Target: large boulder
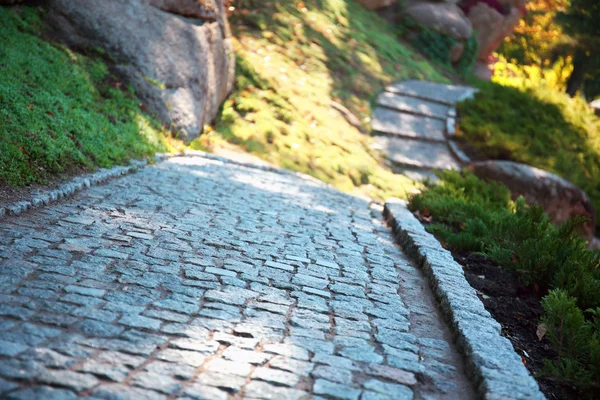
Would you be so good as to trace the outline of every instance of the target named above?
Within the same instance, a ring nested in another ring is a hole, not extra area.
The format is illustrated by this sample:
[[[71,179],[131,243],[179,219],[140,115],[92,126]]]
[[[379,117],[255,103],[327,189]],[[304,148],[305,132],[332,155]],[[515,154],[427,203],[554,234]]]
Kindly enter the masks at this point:
[[[370,10],[377,10],[394,5],[397,1],[398,0],[356,0],[366,8]]]
[[[543,170],[519,163],[508,161],[493,161],[476,162],[465,167],[481,179],[500,181],[505,184],[511,191],[514,198],[522,196],[530,203],[536,203],[542,206],[554,223],[559,224],[580,215],[591,220],[583,225],[581,234],[591,243],[595,232],[595,210],[586,193],[578,187],[558,176]]]
[[[100,47],[107,51],[113,63],[112,68],[128,84],[134,87],[139,98],[152,113],[179,133],[181,138],[188,141],[200,135],[204,126],[214,118],[220,105],[232,88],[235,72],[235,60],[223,0],[48,0],[48,20],[58,39],[77,49],[94,49]]]
[[[472,27],[471,23],[460,8],[456,4],[450,3],[420,2],[414,2],[408,4],[404,12],[418,23],[427,27],[456,38],[462,40],[470,38],[472,33]]]

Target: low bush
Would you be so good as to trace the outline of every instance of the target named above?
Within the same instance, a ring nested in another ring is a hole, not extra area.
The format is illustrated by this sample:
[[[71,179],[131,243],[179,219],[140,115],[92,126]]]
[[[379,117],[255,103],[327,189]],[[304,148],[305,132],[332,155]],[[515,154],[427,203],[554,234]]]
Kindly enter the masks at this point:
[[[411,41],[413,45],[426,55],[429,59],[446,68],[450,69],[454,69],[463,77],[469,76],[475,63],[478,50],[478,44],[475,36],[472,36],[463,43],[464,48],[463,53],[459,61],[453,66],[450,57],[451,49],[457,44],[458,40],[452,36],[433,30],[422,27],[418,27],[414,39]]]
[[[496,83],[474,82],[479,90],[473,99],[458,104],[459,119],[457,137],[466,142],[483,158],[509,160],[528,164],[554,173],[572,182],[583,189],[590,198],[600,218],[600,128],[600,120],[582,99],[572,99],[563,93],[535,84],[524,78],[502,81],[513,86],[504,86]]]
[[[588,309],[589,318],[586,320],[582,311],[577,305],[576,299],[569,296],[567,292],[555,289],[542,299],[542,306],[546,314],[542,321],[546,329],[546,334],[557,354],[556,360],[547,360],[545,367],[546,373],[559,376],[563,379],[575,382],[582,387],[594,387],[599,390],[600,378],[600,307],[593,309]]]
[[[540,293],[552,292],[543,301],[550,340],[558,355],[558,359],[548,363],[548,371],[570,379],[578,375],[584,378],[575,382],[583,386],[597,384],[598,361],[600,357],[597,327],[600,313],[600,252],[588,250],[586,241],[578,236],[576,229],[585,219],[578,218],[556,227],[539,205],[527,205],[522,197],[512,202],[508,188],[498,182],[485,182],[471,174],[449,171],[440,174],[441,180],[436,183],[426,182],[426,190],[411,197],[408,207],[430,223],[427,229],[436,235],[448,249],[459,251],[477,252],[483,254],[503,268],[510,270],[526,285],[537,287]],[[594,310],[586,322],[581,310]],[[567,316],[572,327],[565,326]],[[575,336],[571,331],[581,332]],[[567,340],[565,334],[571,335]]]

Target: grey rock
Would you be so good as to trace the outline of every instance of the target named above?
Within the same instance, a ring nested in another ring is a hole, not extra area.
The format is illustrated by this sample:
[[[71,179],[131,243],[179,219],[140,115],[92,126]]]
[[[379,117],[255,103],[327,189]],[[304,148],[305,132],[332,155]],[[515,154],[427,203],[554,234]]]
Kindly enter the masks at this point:
[[[413,399],[413,391],[406,386],[398,384],[389,383],[374,379],[372,379],[362,384],[365,388],[373,391],[387,395],[395,399],[405,399],[409,400]]]
[[[353,378],[352,371],[335,366],[318,366],[312,371],[311,375],[316,378],[320,378],[325,379],[329,381],[340,383],[346,385],[352,385]]]
[[[298,360],[281,356],[275,356],[271,361],[269,366],[290,372],[302,376],[307,376],[314,369],[314,365],[308,362]]]
[[[187,18],[188,13],[180,7],[169,8],[170,12],[166,12],[160,7],[155,7],[153,3],[139,0],[126,2],[116,1],[97,2],[83,1],[76,4],[68,1],[54,0],[49,6],[49,21],[57,31],[58,37],[68,44],[81,48],[105,48],[115,61],[115,69],[127,83],[134,86],[143,103],[165,123],[174,125],[184,139],[191,140],[200,134],[204,126],[214,118],[220,104],[232,88],[234,73],[234,61],[225,11],[220,1],[215,11],[216,21],[203,22]]]
[[[377,149],[383,151],[393,163],[399,166],[440,170],[451,169],[458,170],[461,166],[454,157],[448,146],[444,143],[426,142],[410,139],[398,137],[380,136],[375,136],[374,139]]]
[[[383,361],[383,357],[375,352],[375,349],[370,346],[359,346],[355,347],[346,347],[339,351],[339,354],[344,357],[357,361],[365,362],[370,363],[380,363]]]
[[[3,340],[0,340],[0,355],[4,356],[13,357],[29,348],[25,345],[21,344],[7,341]]]
[[[47,370],[38,377],[39,381],[49,384],[67,387],[77,392],[91,388],[97,385],[100,382],[95,377],[89,374],[85,374],[64,370]]]
[[[314,394],[323,395],[331,398],[343,400],[358,400],[362,390],[357,389],[344,385],[332,382],[322,379],[316,379],[313,390]]]
[[[153,391],[122,384],[104,384],[93,390],[92,395],[97,398],[108,400],[135,399],[162,400],[166,400],[166,396]]]
[[[258,399],[279,399],[300,400],[308,397],[308,393],[300,390],[275,386],[269,384],[265,382],[256,381],[252,381],[247,385],[246,385],[244,393],[246,397]]]
[[[373,130],[380,133],[430,141],[434,141],[445,142],[444,128],[444,124],[441,120],[428,117],[414,115],[400,112],[386,108],[378,107],[373,112],[371,125]]]
[[[13,400],[29,400],[33,399],[62,400],[68,400],[77,398],[76,394],[70,390],[53,388],[46,386],[39,386],[27,388],[8,394],[6,398]]]
[[[271,383],[273,384],[294,387],[300,380],[300,376],[292,373],[276,369],[261,367],[254,369],[252,375],[252,379],[256,379]]]
[[[419,98],[451,105],[471,97],[476,93],[477,89],[469,87],[443,84],[436,83],[418,80],[407,80],[388,86],[385,90],[392,93],[402,94],[408,96]]]
[[[581,234],[590,242],[595,235],[596,215],[593,205],[586,193],[580,188],[555,174],[527,165],[509,161],[491,160],[489,161],[471,163],[466,169],[482,179],[500,181],[510,189],[514,198],[522,196],[530,203],[536,203],[542,206],[554,223],[560,224],[580,215],[590,220],[582,225]]]

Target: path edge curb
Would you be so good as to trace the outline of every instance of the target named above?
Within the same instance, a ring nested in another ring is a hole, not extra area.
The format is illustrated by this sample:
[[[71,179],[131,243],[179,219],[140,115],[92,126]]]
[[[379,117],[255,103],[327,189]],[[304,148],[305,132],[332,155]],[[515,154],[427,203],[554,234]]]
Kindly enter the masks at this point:
[[[0,206],[0,219],[7,216],[17,216],[29,210],[52,204],[64,199],[69,198],[84,190],[104,183],[110,180],[135,172],[148,164],[147,160],[134,160],[130,161],[128,165],[109,168],[103,168],[93,173],[75,177],[53,190],[41,190],[29,196],[29,200],[24,200],[13,202]],[[160,156],[157,156],[158,163]]]
[[[397,199],[390,199],[385,203],[383,213],[386,220],[392,229],[396,240],[406,253],[423,271],[429,282],[439,306],[455,337],[456,342],[466,362],[467,372],[480,398],[492,400],[509,399],[545,399],[535,380],[523,364],[521,357],[517,354],[509,340],[501,335],[501,326],[484,307],[476,292],[466,280],[462,266],[455,261],[449,251],[443,248],[434,236],[426,231],[424,227],[408,209],[405,201]]]
[[[82,191],[136,172],[142,168],[160,163],[174,157],[201,157],[210,160],[274,173],[292,175],[325,187],[332,187],[330,185],[304,174],[275,167],[246,163],[198,150],[187,150],[177,153],[156,153],[154,157],[155,163],[151,163],[146,160],[130,160],[128,165],[116,166],[109,168],[101,168],[97,172],[75,177],[55,189],[49,190],[42,190],[32,193],[27,200],[23,200],[0,205],[0,219],[10,216],[18,216],[29,210],[40,208],[71,197]]]

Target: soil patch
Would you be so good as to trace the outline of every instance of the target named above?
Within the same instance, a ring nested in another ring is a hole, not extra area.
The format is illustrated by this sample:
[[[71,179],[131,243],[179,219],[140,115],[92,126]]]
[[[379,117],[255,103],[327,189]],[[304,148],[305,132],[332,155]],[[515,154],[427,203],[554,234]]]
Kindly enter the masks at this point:
[[[465,275],[468,282],[476,290],[485,307],[502,326],[502,334],[511,341],[516,351],[522,358],[527,368],[536,379],[542,391],[548,399],[557,399],[564,400],[587,398],[584,393],[551,377],[537,377],[543,369],[545,359],[553,359],[557,356],[546,338],[539,340],[536,334],[537,327],[543,312],[540,301],[547,291],[528,288],[518,281],[513,275],[482,255],[457,252],[453,252],[454,259],[464,267]]]

